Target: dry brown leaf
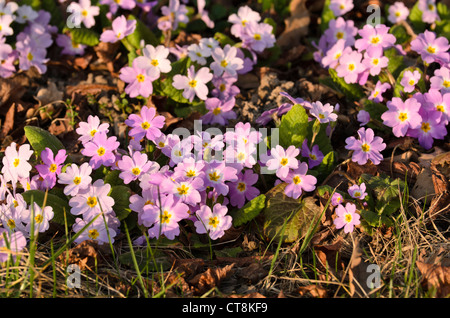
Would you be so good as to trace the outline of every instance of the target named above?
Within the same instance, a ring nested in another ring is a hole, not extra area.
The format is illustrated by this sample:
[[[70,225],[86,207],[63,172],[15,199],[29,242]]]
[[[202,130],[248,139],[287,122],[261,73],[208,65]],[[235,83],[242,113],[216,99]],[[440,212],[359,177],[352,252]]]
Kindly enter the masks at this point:
[[[80,270],[84,270],[86,266],[93,268],[95,264],[95,259],[99,260],[98,255],[98,251],[99,247],[97,242],[92,240],[86,240],[70,249],[68,253],[67,265],[71,264],[75,264],[79,266]],[[67,254],[65,252],[59,256],[58,260],[66,265],[66,260]]]
[[[242,295],[238,295],[234,294],[229,296],[229,298],[266,298],[265,296],[257,292],[255,292],[251,293]]]
[[[310,16],[305,4],[307,0],[294,0],[290,2],[290,8],[291,16],[285,20],[285,28],[283,32],[279,35],[277,41],[277,45],[281,47],[291,47],[295,46],[299,44],[302,37],[306,35],[308,32],[310,21]]]
[[[224,267],[216,268],[209,268],[203,273],[197,275],[187,282],[194,288],[194,294],[198,296],[203,294],[209,291],[213,288],[219,286],[222,280],[223,280],[234,272],[233,268],[235,264],[231,264]]]
[[[249,283],[254,284],[258,282],[262,279],[267,276],[268,272],[260,262],[255,262],[246,267],[242,268],[239,273],[239,276],[248,281]]]
[[[83,95],[94,94],[101,93],[99,92],[106,91],[117,91],[117,87],[101,84],[79,84],[75,86],[67,86],[67,94],[70,96],[75,93],[78,93]]]
[[[436,297],[441,298],[450,296],[450,267],[436,264],[428,264],[420,261],[416,261],[416,265],[421,273],[422,275],[422,283],[425,288],[429,289],[436,288]]]
[[[309,294],[311,297],[318,298],[327,298],[328,296],[327,290],[324,288],[320,286],[316,285],[308,285],[306,286],[301,286],[298,291],[298,292],[301,296],[305,296]]]
[[[41,106],[44,106],[53,102],[58,101],[62,101],[64,94],[64,93],[57,88],[56,84],[52,81],[48,81],[48,86],[40,89],[37,93],[35,98],[38,100]]]
[[[9,109],[6,114],[5,119],[5,121],[3,122],[0,134],[0,139],[4,139],[13,128],[14,126],[14,118],[16,105],[14,102],[9,108]]]
[[[367,268],[369,264],[365,263],[362,257],[363,253],[362,249],[360,245],[360,239],[355,237],[354,243],[354,247],[353,251],[349,265],[350,267],[348,273],[349,279],[350,295],[353,297],[363,297],[367,295],[370,291],[367,281],[372,272],[368,272]]]
[[[338,271],[343,270],[344,266],[339,254],[340,251],[343,245],[343,240],[342,236],[339,236],[336,241],[331,244],[327,245],[314,245],[314,250],[316,254],[323,269],[324,270],[328,269],[333,275],[337,276],[339,274],[336,272],[336,268]]]

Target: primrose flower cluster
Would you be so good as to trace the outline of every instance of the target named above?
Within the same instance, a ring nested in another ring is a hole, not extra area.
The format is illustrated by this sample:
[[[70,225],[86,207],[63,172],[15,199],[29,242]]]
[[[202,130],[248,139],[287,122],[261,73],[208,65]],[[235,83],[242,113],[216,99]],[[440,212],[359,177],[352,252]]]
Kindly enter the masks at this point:
[[[413,37],[410,43],[412,51],[420,60],[422,67],[409,67],[404,69],[397,81],[388,70],[389,59],[385,54],[387,49],[393,48],[399,56],[408,56],[401,44],[396,44],[396,37],[390,32],[394,26],[406,23],[410,12],[402,2],[395,2],[389,9],[388,19],[392,27],[384,24],[373,25],[367,24],[361,29],[357,28],[352,20],[346,20],[334,10],[337,18],[330,21],[328,27],[321,36],[315,58],[323,67],[335,70],[338,76],[344,79],[346,83],[370,87],[370,83],[376,83],[367,98],[376,103],[386,104],[387,109],[381,116],[382,124],[392,128],[393,136],[400,137],[408,136],[417,139],[422,148],[431,149],[435,139],[443,140],[447,133],[450,97],[449,92],[449,67],[450,59],[448,39],[428,30]],[[382,157],[371,154],[372,150],[376,152],[384,149],[381,139],[362,127],[358,132],[359,140],[352,137],[348,139],[346,148],[354,151],[353,160],[363,165],[369,159],[377,165]],[[422,12],[423,22],[430,24],[440,20],[435,1],[431,0],[419,0],[417,6]],[[363,127],[371,121],[370,113],[361,108],[358,119]],[[351,7],[344,1],[334,1],[346,7]],[[392,96],[388,99],[382,96],[388,93]],[[385,73],[389,80],[382,80]],[[433,70],[431,74],[426,74],[429,69]]]

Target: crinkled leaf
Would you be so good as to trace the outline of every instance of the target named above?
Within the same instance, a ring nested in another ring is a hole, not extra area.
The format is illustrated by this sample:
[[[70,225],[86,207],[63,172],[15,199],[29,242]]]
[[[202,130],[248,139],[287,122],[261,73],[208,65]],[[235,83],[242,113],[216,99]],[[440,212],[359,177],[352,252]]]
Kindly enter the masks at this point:
[[[64,149],[64,147],[60,140],[55,136],[48,132],[48,131],[36,126],[25,126],[24,128],[25,134],[30,144],[35,151],[40,155],[41,151],[45,149],[46,147],[50,148],[55,155],[59,150]]]
[[[389,59],[387,68],[389,72],[393,75],[394,78],[397,78],[402,70],[405,68],[404,61],[404,57],[397,52],[396,48],[389,48],[384,51],[385,56]]]
[[[261,194],[248,202],[240,209],[237,210],[231,214],[233,218],[233,226],[238,227],[250,221],[259,215],[259,213],[263,210],[265,206],[265,202],[266,198],[264,194]]]
[[[383,225],[391,226],[392,225],[392,221],[391,219],[384,215],[380,215],[374,212],[367,210],[361,210],[360,214],[363,220],[364,220],[368,223],[367,224],[373,227],[379,227]]]
[[[364,97],[365,95],[363,90],[361,86],[357,84],[354,84],[345,82],[345,79],[338,76],[336,70],[329,68],[329,73],[333,81],[337,86],[340,92],[349,98],[353,100],[358,100]]]
[[[292,145],[296,147],[300,147],[303,141],[306,137],[308,132],[308,116],[303,106],[296,104],[286,114],[282,116],[281,121],[279,128],[279,142],[282,147],[286,148]]]
[[[76,28],[66,29],[70,31],[72,39],[75,43],[83,44],[89,46],[94,46],[98,44],[99,44],[99,35],[96,31],[89,29],[81,27],[80,28]]]
[[[411,37],[408,34],[404,26],[400,25],[394,25],[390,28],[389,33],[393,34],[396,38],[396,44],[402,44],[410,40]]]
[[[185,57],[173,63],[172,64],[172,69],[167,75],[165,79],[161,82],[159,87],[157,86],[154,87],[155,91],[159,91],[160,94],[166,96],[170,98],[174,101],[178,103],[184,104],[188,104],[190,102],[182,95],[184,90],[179,90],[172,86],[173,81],[173,77],[178,74],[185,75],[187,74],[187,70],[191,64],[191,60],[187,57]]]
[[[66,215],[68,225],[73,225],[75,218],[70,212],[70,207],[67,200],[65,200],[55,194],[47,193],[46,206],[50,206],[53,208],[54,216],[51,221],[55,222],[62,225],[65,225],[64,212]],[[37,203],[41,208],[43,204],[45,196],[45,192],[38,190],[29,190],[22,193],[22,195],[27,204],[31,204],[32,201]]]
[[[329,153],[325,155],[320,165],[316,168],[318,172],[318,178],[319,183],[329,175],[333,170],[335,166],[335,153],[334,151],[330,151]]]
[[[266,206],[263,211],[264,221],[263,231],[265,235],[269,240],[274,239],[281,239],[285,242],[292,242],[300,238],[304,237],[312,225],[314,220],[320,213],[320,208],[312,197],[308,197],[303,199],[295,199],[288,197],[283,193],[287,183],[281,183],[266,193]],[[285,225],[283,238],[280,236]]]
[[[118,185],[116,186],[112,186],[109,196],[113,197],[115,204],[114,202],[113,210],[115,213],[118,219],[121,221],[127,217],[131,211],[129,207],[130,201],[129,199],[131,194],[131,189],[126,186],[122,185]]]
[[[132,15],[128,15],[128,20],[136,20],[136,27],[133,33],[127,36],[126,38],[129,44],[131,44],[135,49],[139,49],[141,44],[141,40],[144,40],[145,44],[150,44],[154,46],[156,46],[160,43],[152,31],[143,22]],[[129,47],[127,49],[130,51]]]

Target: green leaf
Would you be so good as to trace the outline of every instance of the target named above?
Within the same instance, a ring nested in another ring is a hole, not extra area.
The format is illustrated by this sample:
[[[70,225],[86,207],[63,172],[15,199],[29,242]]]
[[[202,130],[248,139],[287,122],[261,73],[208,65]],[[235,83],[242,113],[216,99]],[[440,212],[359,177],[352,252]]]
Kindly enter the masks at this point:
[[[321,128],[314,141],[314,145],[318,145],[319,146],[319,150],[326,156],[329,152],[333,151],[333,150],[330,139],[326,132],[327,127],[328,123],[322,123],[324,124],[320,124]],[[306,138],[308,139],[308,143],[312,138],[312,133],[314,122],[315,121],[309,121],[308,123],[307,134]]]
[[[114,202],[113,210],[120,221],[124,220],[129,214],[131,211],[129,207],[130,201],[129,199],[131,195],[131,189],[126,186],[122,185],[118,185],[116,186],[112,186],[109,196],[110,196],[114,199],[115,203]]]
[[[383,225],[384,224],[389,226],[393,223],[392,222],[389,218],[383,215],[380,215],[374,212],[367,210],[361,210],[360,214],[361,216],[370,226],[375,227],[379,227]]]
[[[262,212],[264,217],[263,233],[269,240],[276,239],[281,239],[285,242],[292,242],[305,236],[309,229],[312,225],[314,220],[320,213],[320,208],[312,197],[308,197],[302,200],[288,197],[283,193],[287,183],[281,183],[266,193],[266,206]],[[283,226],[285,226],[284,235],[281,237]]]
[[[390,28],[389,33],[393,34],[396,38],[396,44],[402,44],[410,40],[411,37],[408,34],[404,26],[400,25],[394,25]]]
[[[182,96],[184,90],[179,90],[172,86],[173,81],[173,77],[178,74],[186,74],[188,69],[191,64],[191,60],[187,57],[185,57],[173,63],[172,64],[172,70],[169,72],[164,80],[160,82],[160,86],[155,86],[155,90],[159,90],[160,95],[166,96],[170,98],[174,101],[178,103],[184,104],[188,104],[189,100]]]
[[[279,142],[282,147],[286,148],[292,145],[296,147],[300,147],[303,141],[306,137],[308,133],[308,116],[303,106],[299,104],[295,104],[286,114],[282,116],[281,121],[279,128]]]
[[[55,136],[49,133],[48,131],[36,126],[25,126],[24,129],[26,137],[34,150],[40,155],[41,151],[47,147],[51,149],[55,155],[59,150],[64,149],[64,147],[60,140]]]
[[[72,225],[75,220],[74,216],[70,212],[70,207],[67,200],[65,200],[55,194],[47,193],[46,206],[50,206],[53,208],[54,216],[51,221],[55,222],[59,224],[64,225],[64,212],[66,215],[68,225]],[[38,190],[29,190],[22,193],[22,196],[27,203],[27,204],[31,204],[32,200],[37,203],[41,208],[43,204],[45,196],[45,192]]]
[[[233,226],[238,227],[250,221],[256,217],[263,210],[265,206],[265,202],[266,198],[264,194],[261,194],[245,204],[242,208],[230,214],[233,218]]]
[[[320,29],[321,32],[323,33],[328,27],[330,21],[336,18],[333,12],[329,7],[330,3],[330,0],[325,0],[325,1],[321,16]]]
[[[319,174],[318,177],[318,184],[322,181],[332,172],[335,167],[335,153],[334,151],[330,151],[329,153],[325,155],[322,161],[318,167],[316,168]]]
[[[440,2],[436,4],[437,8],[436,7],[439,17],[442,19],[440,20],[450,19],[450,9],[448,6],[441,2]]]
[[[329,68],[329,73],[333,81],[337,86],[339,90],[340,93],[344,94],[348,98],[354,100],[358,100],[364,97],[365,95],[363,90],[360,85],[356,84],[348,83],[345,82],[344,78],[339,77],[337,74],[336,70]]]
[[[425,31],[427,25],[422,19],[422,11],[419,9],[418,4],[419,2],[417,1],[414,6],[410,9],[409,19],[416,34],[417,34],[421,33]]]
[[[144,40],[145,44],[150,44],[154,46],[156,46],[160,43],[155,35],[143,22],[132,15],[128,15],[128,20],[136,20],[136,27],[134,32],[126,37],[127,41],[136,49],[139,49],[141,40]],[[127,49],[130,51],[129,47]]]
[[[385,56],[389,59],[387,68],[389,72],[393,75],[394,78],[397,78],[402,70],[405,68],[404,59],[404,57],[398,54],[396,48],[390,48],[384,51]]]
[[[382,114],[388,110],[387,106],[384,104],[373,102],[374,101],[367,99],[363,99],[362,103],[364,106],[364,110],[368,112],[370,114],[370,118],[376,120],[381,121],[381,118]],[[379,129],[378,125],[376,129]]]
[[[215,39],[220,43],[221,47],[223,47],[227,44],[231,45],[229,46],[234,46],[236,43],[228,36],[223,33],[217,32],[214,35],[214,39]]]
[[[124,185],[123,179],[119,178],[119,174],[122,172],[119,170],[112,170],[108,172],[107,173],[104,178],[104,183],[107,183],[111,185],[111,186]]]
[[[73,28],[69,29],[66,29],[70,31],[72,38],[73,41],[77,43],[82,44],[89,46],[94,46],[98,44],[99,42],[99,34],[96,32],[90,29],[84,28]]]

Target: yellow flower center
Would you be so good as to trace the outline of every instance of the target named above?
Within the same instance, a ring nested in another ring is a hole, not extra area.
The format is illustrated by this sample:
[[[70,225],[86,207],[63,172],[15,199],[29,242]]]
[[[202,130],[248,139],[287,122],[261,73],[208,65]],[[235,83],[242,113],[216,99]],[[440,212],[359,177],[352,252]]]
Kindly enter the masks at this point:
[[[150,128],[150,123],[146,121],[141,124],[142,129],[146,130]]]
[[[150,63],[151,65],[155,67],[159,65],[159,63],[157,59],[152,59]]]
[[[221,67],[225,68],[228,64],[229,63],[225,60],[222,60],[220,63]]]
[[[49,168],[49,170],[51,173],[55,173],[57,169],[57,165],[55,164],[51,164]]]
[[[87,202],[88,206],[92,208],[97,205],[97,201],[96,197],[88,197]]]
[[[93,129],[93,131],[92,129],[90,133],[91,137],[94,137],[97,131],[98,130]]]
[[[13,219],[9,219],[7,222],[7,226],[11,229],[14,229],[16,226],[15,221]]]
[[[209,225],[213,227],[214,228],[216,228],[218,226],[219,222],[218,218],[216,217],[210,217],[209,221]]]
[[[344,10],[345,9],[345,5],[343,4],[342,3],[339,7],[340,10]]]
[[[115,36],[118,38],[122,37],[121,36],[121,32],[120,32]]]
[[[355,192],[354,195],[356,197],[360,197],[361,195],[361,193],[359,192]]]
[[[80,177],[76,177],[73,179],[73,183],[76,185],[79,185],[81,182],[81,178]]]
[[[352,220],[352,215],[350,213],[346,213],[348,214],[345,214],[344,218],[345,222],[350,223]]]
[[[319,118],[322,119],[326,118],[325,117],[325,115],[321,113],[320,115],[319,113]]]
[[[444,80],[443,84],[442,84],[445,88],[449,88],[450,86],[450,81],[448,80]]]
[[[403,122],[404,121],[408,119],[407,113],[400,113],[398,119]]]
[[[379,60],[380,59],[376,58],[372,60],[373,65],[378,65],[379,64]]]
[[[375,91],[373,95],[373,97],[377,97],[379,95],[379,91]]]
[[[221,111],[220,107],[216,107],[213,111],[213,114],[216,116],[220,114],[221,112]]]
[[[255,34],[254,37],[254,39],[258,41],[261,40],[261,35],[259,34]]]
[[[299,176],[295,176],[293,179],[293,183],[297,185],[298,184],[301,182],[301,178]]]
[[[154,205],[154,204],[151,200],[147,200],[144,204],[145,205]]]
[[[99,147],[97,151],[97,152],[99,156],[103,156],[104,155],[106,151],[105,148],[101,147]]]
[[[380,42],[380,38],[377,36],[373,37],[372,37],[370,42],[373,44],[378,44]]]
[[[161,141],[161,142],[158,143],[158,146],[162,148],[165,147],[165,143]]]
[[[20,161],[17,157],[13,162],[14,167],[17,167],[19,165]]]
[[[219,90],[222,92],[224,92],[226,88],[226,85],[222,83],[222,84],[219,85]]]
[[[355,65],[352,63],[351,62],[348,66],[348,70],[352,71],[355,70]]]
[[[15,207],[16,209],[19,205],[17,201],[15,200],[13,200],[14,209]]]
[[[401,14],[398,10],[396,13],[395,11],[395,16],[398,17],[400,17]]]
[[[137,80],[137,81],[141,83],[145,81],[145,76],[142,74],[140,74],[136,76]]]
[[[443,105],[437,105],[436,108],[436,110],[440,112],[444,112],[444,108]]]
[[[428,132],[431,128],[429,123],[422,123],[421,128],[425,133]]]
[[[192,80],[188,82],[188,85],[193,88],[197,86],[197,81],[196,80]]]
[[[371,147],[366,143],[364,143],[361,147],[362,151],[365,152],[369,152]]]
[[[335,60],[337,60],[341,57],[342,53],[340,52],[335,55]]]
[[[169,224],[171,216],[172,215],[167,212],[169,211],[164,211],[161,217],[161,223],[164,223]]]
[[[27,55],[27,59],[30,61],[32,61],[34,57],[32,53],[30,51]]]
[[[209,173],[209,176],[210,180],[215,182],[219,180],[220,179],[220,175],[216,173],[218,172],[214,171],[213,173]]]
[[[246,156],[245,153],[241,152],[237,155],[237,157],[238,161],[242,161],[245,160]]]
[[[99,237],[99,233],[96,229],[92,229],[88,231],[88,237],[94,240],[97,239],[98,235]]]
[[[86,10],[82,10],[81,14],[82,14],[83,17],[86,17],[88,15],[88,11]]]
[[[187,171],[186,174],[187,177],[191,178],[196,176],[196,172],[195,171],[191,169],[192,170]]]
[[[133,168],[131,171],[134,175],[138,176],[141,172],[141,170],[137,167]]]
[[[202,57],[202,54],[200,52],[196,52],[196,54],[198,57]]]
[[[241,192],[245,191],[246,187],[246,184],[244,182],[240,182],[239,184],[238,182],[237,189]]]
[[[339,39],[343,39],[344,35],[344,33],[339,31],[339,32],[336,33],[336,38]]]
[[[39,214],[40,215],[35,216],[35,223],[38,224],[42,223],[43,219],[43,215]]]
[[[415,81],[412,79],[408,82],[410,86],[414,86],[415,85]]]
[[[177,188],[178,193],[181,197],[181,195],[186,195],[188,193],[189,187],[188,187],[183,184],[182,186],[181,184],[181,186]]]
[[[242,20],[241,22],[242,26],[244,26],[245,28],[247,21],[248,20]]]
[[[429,11],[434,11],[435,8],[433,4],[428,4],[428,7]]]
[[[436,52],[436,48],[431,46],[428,46],[427,51],[428,53],[433,54]]]
[[[286,158],[282,158],[280,162],[281,165],[284,166],[287,164],[288,164],[288,159]]]
[[[309,153],[309,158],[313,160],[317,160],[317,156],[311,153],[310,155]]]

